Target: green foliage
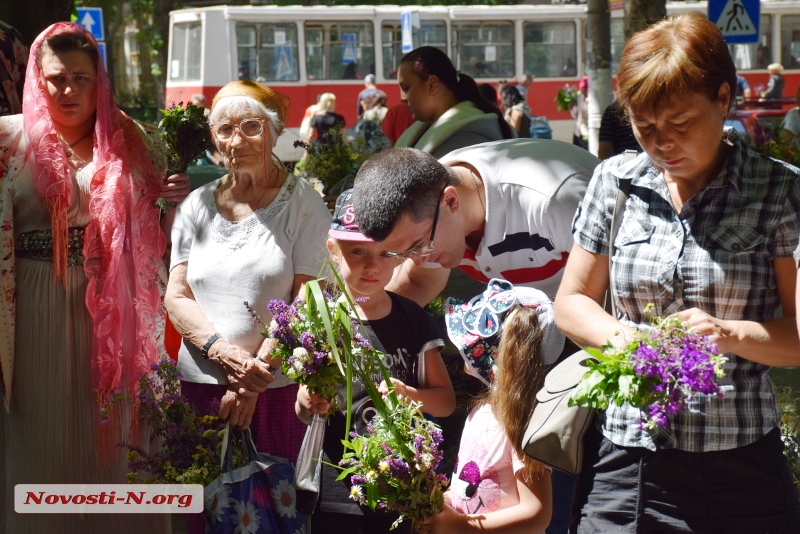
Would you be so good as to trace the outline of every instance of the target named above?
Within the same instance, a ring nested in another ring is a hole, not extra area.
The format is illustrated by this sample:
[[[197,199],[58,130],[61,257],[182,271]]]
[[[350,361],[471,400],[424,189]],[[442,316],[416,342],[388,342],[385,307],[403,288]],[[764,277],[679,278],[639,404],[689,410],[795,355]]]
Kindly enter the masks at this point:
[[[132,404],[137,407],[142,420],[146,422],[153,438],[162,441],[158,451],[150,452],[127,443],[121,445],[128,450],[129,469],[127,479],[129,483],[194,484],[207,485],[221,475],[221,448],[226,424],[215,415],[201,416],[180,392],[180,375],[176,366],[166,358],[152,367],[152,373],[141,377],[139,381],[140,392],[134,400],[118,392],[114,393],[111,402]],[[232,447],[232,459],[234,468],[248,464],[243,445]],[[231,440],[242,440],[238,433],[233,433]]]
[[[784,453],[787,459],[794,484],[800,493],[800,393],[788,386],[783,385],[781,379],[775,379],[774,388],[782,414],[780,425],[782,440],[784,444]]]
[[[168,173],[174,173],[185,172],[190,163],[212,146],[209,124],[203,108],[188,103],[185,107],[182,102],[162,111],[163,118],[158,125],[160,136],[166,148],[166,154],[168,162]],[[161,196],[156,203],[165,213],[176,207],[175,203],[165,201]]]
[[[556,106],[559,111],[569,111],[570,107],[577,101],[577,87],[567,84],[564,87],[559,89],[555,99]]]
[[[300,162],[296,168],[296,173],[306,178],[318,178],[323,185],[325,192],[329,194],[338,194],[352,187],[355,176],[363,163],[371,156],[383,147],[368,143],[365,138],[359,136],[349,143],[343,139],[341,127],[330,129],[325,135],[326,141],[316,140],[306,143],[297,140],[294,145],[305,147],[307,154],[305,160]]]

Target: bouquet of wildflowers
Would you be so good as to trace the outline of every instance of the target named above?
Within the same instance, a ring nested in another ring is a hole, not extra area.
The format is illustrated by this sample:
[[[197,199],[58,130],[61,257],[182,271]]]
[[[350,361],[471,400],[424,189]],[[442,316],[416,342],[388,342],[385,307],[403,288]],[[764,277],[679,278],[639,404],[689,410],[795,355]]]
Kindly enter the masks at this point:
[[[559,89],[554,100],[559,111],[569,111],[570,107],[577,101],[577,87],[565,83],[564,87]]]
[[[339,410],[338,395],[340,387],[346,387],[350,398],[352,389],[352,359],[368,361],[377,353],[367,339],[357,332],[357,320],[350,317],[346,307],[321,288],[320,280],[307,282],[305,299],[297,298],[291,305],[279,300],[271,300],[267,307],[273,318],[269,325],[261,324],[262,335],[277,340],[277,345],[272,354],[282,360],[281,370],[286,376],[297,383],[304,384],[312,391],[330,401],[330,407],[326,417]],[[251,310],[256,320],[260,321],[257,315]]]
[[[374,510],[398,511],[401,515],[391,528],[396,528],[404,519],[421,519],[438,514],[443,508],[443,491],[448,482],[448,477],[435,471],[444,454],[440,447],[443,440],[441,430],[433,423],[425,419],[420,409],[420,404],[397,396],[392,393],[377,408],[378,412],[368,424],[367,433],[363,436],[352,432],[349,440],[343,440],[346,452],[340,465],[343,470],[338,479],[351,475],[351,499]]]
[[[209,148],[213,147],[208,119],[205,115],[205,109],[189,103],[184,106],[182,102],[161,111],[164,116],[158,125],[159,135],[167,150],[168,173],[176,173],[185,172],[189,165]],[[157,204],[165,213],[175,207],[175,203],[166,201],[162,197],[157,200]]]
[[[642,429],[668,428],[668,418],[684,408],[685,402],[697,394],[710,395],[723,395],[714,378],[724,377],[723,367],[728,358],[718,354],[717,344],[708,337],[692,333],[688,325],[675,316],[664,318],[653,318],[648,332],[637,331],[632,340],[619,349],[606,344],[601,350],[590,348],[586,349],[598,362],[587,362],[590,370],[578,385],[569,402],[570,406],[581,405],[603,410],[613,402],[619,405],[628,403],[642,410],[641,421]],[[653,304],[649,304],[644,313],[650,313]]]
[[[140,389],[136,400],[115,393],[113,402],[127,402],[138,407],[139,414],[151,429],[150,442],[161,439],[161,446],[158,452],[152,453],[126,443],[122,445],[128,450],[129,470],[127,477],[130,483],[198,484],[207,485],[220,475],[222,438],[225,425],[216,415],[200,416],[194,406],[190,405],[180,392],[178,368],[169,360],[165,359],[153,365],[151,374],[142,376],[139,381]],[[234,447],[234,466],[241,466],[247,463],[241,447]]]

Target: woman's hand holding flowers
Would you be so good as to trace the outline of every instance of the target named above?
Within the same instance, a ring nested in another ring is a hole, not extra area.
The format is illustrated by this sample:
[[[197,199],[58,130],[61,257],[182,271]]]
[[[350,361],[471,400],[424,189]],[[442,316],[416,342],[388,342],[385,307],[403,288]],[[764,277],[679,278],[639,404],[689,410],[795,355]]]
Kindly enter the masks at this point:
[[[179,204],[188,196],[191,191],[191,186],[187,172],[181,172],[168,176],[161,186],[161,196],[165,201]]]
[[[273,381],[275,377],[271,374],[269,364],[255,358],[247,350],[221,340],[213,344],[209,352],[209,358],[222,366],[226,373],[231,388],[240,396],[253,397],[266,390],[269,383]]]
[[[693,333],[704,336],[708,336],[716,343],[720,354],[735,352],[734,346],[736,339],[730,323],[716,318],[697,308],[691,308],[677,313],[680,320],[686,323],[690,326]]]

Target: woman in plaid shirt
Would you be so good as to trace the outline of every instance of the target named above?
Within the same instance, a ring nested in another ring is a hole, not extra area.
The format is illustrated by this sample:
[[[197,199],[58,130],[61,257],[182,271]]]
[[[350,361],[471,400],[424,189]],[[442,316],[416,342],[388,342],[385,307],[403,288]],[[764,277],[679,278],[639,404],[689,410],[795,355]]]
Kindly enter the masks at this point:
[[[629,162],[619,155],[597,168],[572,226],[575,241],[556,300],[556,324],[579,345],[598,347],[609,341],[616,345],[649,320],[641,312],[652,302],[657,316],[677,314],[699,333],[711,336],[728,358],[725,378],[718,380],[725,397],[697,396],[669,422],[669,431],[652,434],[638,425],[639,411],[629,405],[613,406],[597,415],[595,433],[587,437],[585,460],[576,495],[572,531],[583,533],[607,532],[654,533],[800,533],[800,508],[783,453],[778,427],[780,413],[767,372],[770,366],[800,365],[800,347],[795,320],[794,292],[797,273],[791,254],[798,245],[800,186],[797,168],[750,152],[737,135],[722,128],[735,98],[736,70],[719,29],[698,12],[657,23],[627,41],[617,76],[620,104],[631,118],[634,134],[645,152]],[[633,180],[614,244],[613,266],[609,272],[608,232],[621,178]],[[605,313],[599,303],[609,282],[618,308],[617,318]]]

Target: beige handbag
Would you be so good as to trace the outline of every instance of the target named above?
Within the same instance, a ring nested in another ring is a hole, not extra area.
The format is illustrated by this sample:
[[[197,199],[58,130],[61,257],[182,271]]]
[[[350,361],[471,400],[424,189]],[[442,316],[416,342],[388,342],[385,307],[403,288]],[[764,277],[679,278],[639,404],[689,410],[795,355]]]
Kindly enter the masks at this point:
[[[544,464],[576,475],[581,472],[583,461],[583,439],[594,419],[595,411],[586,407],[568,406],[569,397],[589,369],[585,362],[593,357],[584,351],[580,351],[567,358],[557,365],[546,375],[543,388],[539,390],[536,397],[537,403],[523,438],[522,448],[527,455]],[[616,202],[613,210],[609,236],[609,274],[611,269],[615,238],[620,226],[625,203],[631,184],[631,179],[620,179]],[[617,316],[613,298],[609,289],[606,295],[606,305],[610,305],[611,316]],[[635,151],[625,151],[624,163],[631,161],[636,155]]]
[[[567,358],[555,367],[546,375],[543,386],[536,395],[537,405],[532,415],[523,439],[522,448],[527,455],[548,466],[576,474],[580,473],[583,461],[583,439],[594,419],[595,409],[578,406],[568,406],[568,401],[572,393],[588,369],[585,361],[593,358],[584,351],[580,351]]]

